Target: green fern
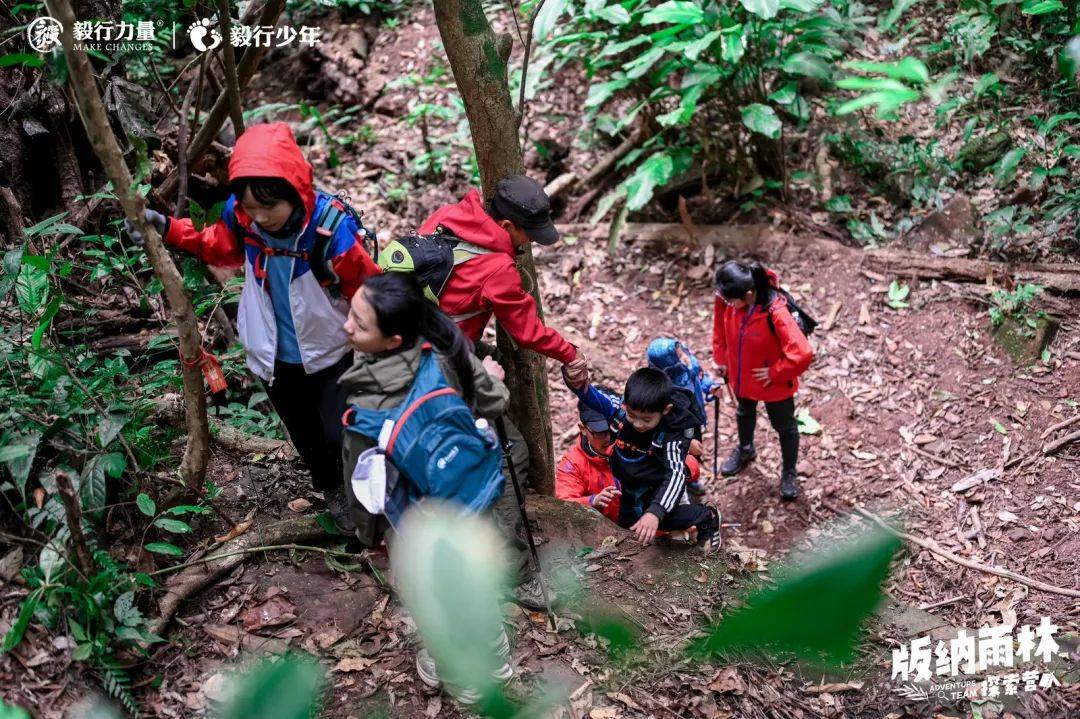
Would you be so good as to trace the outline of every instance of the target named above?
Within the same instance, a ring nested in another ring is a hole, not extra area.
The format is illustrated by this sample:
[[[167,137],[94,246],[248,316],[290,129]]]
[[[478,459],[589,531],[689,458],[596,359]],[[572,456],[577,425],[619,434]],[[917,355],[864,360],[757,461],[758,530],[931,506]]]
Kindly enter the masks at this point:
[[[140,716],[140,709],[138,704],[131,692],[131,680],[126,670],[118,665],[112,657],[101,660],[100,668],[102,675],[102,684],[107,693],[124,707],[132,716],[136,717]]]

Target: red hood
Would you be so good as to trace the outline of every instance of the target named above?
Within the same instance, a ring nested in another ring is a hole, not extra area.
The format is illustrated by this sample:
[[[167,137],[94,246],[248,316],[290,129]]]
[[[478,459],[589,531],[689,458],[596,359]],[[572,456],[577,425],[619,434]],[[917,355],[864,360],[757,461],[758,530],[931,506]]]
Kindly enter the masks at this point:
[[[770,286],[776,289],[780,289],[781,285],[777,273],[773,270],[766,267],[766,273],[768,277]]]
[[[229,163],[229,181],[245,177],[280,177],[287,181],[297,192],[304,204],[306,211],[305,221],[309,220],[315,206],[315,195],[313,187],[313,169],[304,157],[287,123],[256,124],[248,129],[238,138]]]
[[[438,225],[442,225],[452,231],[457,237],[484,248],[513,255],[515,254],[509,234],[496,223],[486,212],[479,191],[472,188],[460,202],[440,208],[425,221],[418,230],[422,234],[432,234]]]

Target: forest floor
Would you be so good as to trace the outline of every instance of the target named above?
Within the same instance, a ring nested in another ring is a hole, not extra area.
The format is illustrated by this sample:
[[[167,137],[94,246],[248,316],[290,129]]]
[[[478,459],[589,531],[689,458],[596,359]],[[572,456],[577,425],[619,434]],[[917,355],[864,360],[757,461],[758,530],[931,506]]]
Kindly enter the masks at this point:
[[[1075,444],[1046,457],[1047,429],[1080,413],[1080,333],[1067,324],[1051,344],[1051,360],[1018,367],[990,335],[984,297],[964,285],[913,281],[907,309],[891,309],[886,300],[890,278],[862,268],[857,251],[790,235],[780,222],[763,233],[756,254],[775,269],[803,306],[826,324],[812,337],[816,359],[802,381],[796,404],[821,425],[819,433],[802,436],[800,500],[785,504],[778,498],[778,449],[771,427],[759,421],[757,462],[735,479],[709,479],[709,497],[724,512],[726,552],[707,560],[681,546],[638,547],[622,530],[572,505],[532,497],[548,559],[575,566],[587,593],[620,606],[649,638],[642,656],[613,663],[594,639],[564,624],[550,633],[542,617],[509,607],[516,694],[547,680],[561,683],[571,695],[564,717],[798,717],[967,716],[969,703],[908,702],[888,684],[891,647],[929,630],[1032,623],[1047,615],[1074,639],[1061,642],[1076,662],[1077,602],[962,567],[915,548],[898,561],[887,586],[888,606],[872,624],[861,660],[844,676],[804,675],[788,664],[722,666],[679,659],[679,648],[743,587],[771,574],[791,550],[814,547],[854,505],[902,518],[905,529],[961,556],[1069,588],[1080,574],[1080,455]],[[349,571],[309,552],[259,554],[183,607],[167,638],[136,676],[147,713],[172,718],[198,715],[220,698],[228,672],[241,652],[311,651],[330,667],[327,716],[464,716],[457,705],[416,680],[411,622],[385,586],[385,557],[367,557],[379,571]],[[547,322],[588,352],[599,380],[617,388],[644,360],[645,347],[655,336],[677,336],[711,367],[712,294],[707,261],[726,259],[725,247],[644,243],[627,236],[612,261],[603,242],[575,236],[536,252]],[[392,32],[375,32],[353,100],[371,108],[362,120],[371,135],[364,147],[338,150],[343,162],[332,172],[325,163],[328,148],[317,132],[307,133],[320,186],[347,190],[383,239],[412,226],[440,204],[457,200],[468,185],[468,172],[453,159],[438,177],[410,177],[410,165],[424,143],[419,126],[402,123],[418,91],[384,84],[408,74],[429,75],[440,52],[430,10],[418,10]],[[224,508],[259,524],[308,512],[319,503],[299,465],[271,457],[247,458],[217,449],[209,475],[223,489]],[[27,646],[0,658],[0,676],[23,676],[20,692],[45,717],[57,716],[86,694],[86,684],[43,632],[31,630]],[[1069,717],[1080,711],[1074,668],[1058,688],[1024,693],[1006,709],[1021,717]],[[533,140],[559,136],[559,122],[580,122],[581,87],[558,88],[533,110]],[[293,81],[296,59],[282,59],[253,82],[246,105],[304,99]],[[550,366],[556,453],[576,440],[576,406]],[[596,155],[574,151],[564,167],[532,154],[530,170],[539,175],[590,166]],[[324,62],[340,63],[359,29],[335,24]],[[734,442],[733,408],[724,403],[719,425],[721,457]],[[988,481],[960,492],[952,485],[983,470]],[[434,121],[429,131],[460,132],[463,114],[452,121]],[[210,537],[228,528],[207,518],[195,530]],[[616,538],[615,550],[589,558],[608,536]],[[1001,705],[982,704],[981,717],[1001,716]],[[445,100],[436,89],[424,102]]]

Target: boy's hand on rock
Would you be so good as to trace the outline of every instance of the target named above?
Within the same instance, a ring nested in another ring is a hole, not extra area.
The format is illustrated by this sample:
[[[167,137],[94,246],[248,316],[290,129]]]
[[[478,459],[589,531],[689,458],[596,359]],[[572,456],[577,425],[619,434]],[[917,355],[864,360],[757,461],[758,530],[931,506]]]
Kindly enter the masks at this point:
[[[771,384],[771,380],[769,376],[769,367],[760,367],[752,370],[752,375],[766,387]]]
[[[614,486],[605,487],[605,488],[595,495],[592,502],[593,506],[597,509],[602,510],[606,509],[615,498],[621,495],[621,492]]]
[[[655,538],[659,523],[659,517],[647,511],[637,522],[629,528],[635,535],[639,542],[644,545],[650,544]]]
[[[144,221],[151,225],[161,236],[164,232],[166,223],[166,218],[163,214],[150,209],[145,209],[143,215]],[[140,247],[144,244],[146,239],[143,233],[136,228],[129,220],[125,218],[124,223],[124,227],[131,239],[132,243]]]
[[[701,441],[696,439],[692,439],[688,450],[688,454],[700,458],[704,453],[703,446]]]
[[[505,380],[505,369],[495,361],[493,357],[487,356],[482,361],[482,365],[488,373],[490,375],[501,381]]]

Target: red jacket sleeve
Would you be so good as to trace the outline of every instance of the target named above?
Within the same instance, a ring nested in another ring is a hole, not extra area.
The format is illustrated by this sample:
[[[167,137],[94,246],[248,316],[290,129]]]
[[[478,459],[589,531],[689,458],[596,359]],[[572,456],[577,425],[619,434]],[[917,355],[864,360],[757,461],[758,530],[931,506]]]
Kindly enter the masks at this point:
[[[349,249],[334,258],[331,262],[334,272],[338,276],[341,293],[345,298],[350,299],[366,279],[380,272],[380,268],[363,248],[360,242],[356,241]]]
[[[579,469],[568,456],[564,456],[559,462],[556,469],[555,488],[555,496],[559,499],[577,502],[586,506],[591,506],[592,496],[588,494],[588,479],[581,474]]]
[[[209,265],[225,267],[240,267],[244,259],[243,244],[222,219],[199,232],[195,229],[191,220],[169,217],[164,238],[166,244],[196,256]]]
[[[781,359],[769,367],[769,377],[772,382],[777,383],[786,382],[794,379],[801,375],[809,366],[813,358],[813,350],[806,337],[799,328],[790,312],[786,310],[780,311],[771,311],[771,315],[781,350]]]
[[[726,305],[720,297],[716,297],[714,301],[714,311],[712,341],[713,357],[714,363],[718,365],[727,365],[726,343],[726,339],[724,334],[723,315]]]
[[[578,351],[555,330],[545,325],[538,315],[536,304],[532,296],[523,289],[520,276],[513,264],[508,264],[487,278],[482,289],[482,297],[491,304],[497,322],[502,325],[517,344],[556,360],[563,364],[573,361]]]

